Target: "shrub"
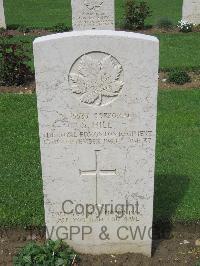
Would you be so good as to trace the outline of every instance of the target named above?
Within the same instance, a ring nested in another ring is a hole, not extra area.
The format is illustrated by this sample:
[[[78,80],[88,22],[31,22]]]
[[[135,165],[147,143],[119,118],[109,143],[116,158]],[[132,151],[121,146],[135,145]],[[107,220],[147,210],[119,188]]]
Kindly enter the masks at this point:
[[[7,25],[7,30],[16,30],[20,27],[22,27],[20,25],[16,24],[9,24],[11,25]]]
[[[182,21],[179,21],[177,27],[180,29],[178,30],[185,33],[189,32],[192,32],[193,28],[193,24],[186,21],[180,20]]]
[[[0,34],[4,33],[5,31],[6,33],[6,29],[1,27],[0,28]]]
[[[34,27],[30,27],[23,25],[15,24],[11,24],[7,26],[7,30],[17,30],[21,32],[27,33],[34,29]]]
[[[7,86],[16,85],[18,86],[24,84],[32,79],[33,79],[34,76],[30,66],[28,65],[30,61],[30,57],[28,56],[27,51],[25,47],[26,43],[21,41],[22,42],[16,43],[12,43],[8,41],[9,37],[3,37],[2,39],[1,37],[0,48],[0,85],[5,85]]]
[[[66,32],[72,30],[64,24],[62,23],[60,23],[58,24],[53,27],[52,27],[51,31],[54,32]]]
[[[31,28],[24,26],[19,26],[17,29],[19,32],[28,33],[31,31]]]
[[[172,28],[173,27],[173,23],[172,22],[169,18],[162,18],[158,20],[157,25],[159,28],[168,29]]]
[[[182,85],[188,82],[191,82],[191,79],[187,72],[183,71],[173,71],[169,73],[168,80],[169,82],[174,83],[180,85]]]
[[[151,16],[151,12],[149,7],[147,3],[143,1],[141,2],[136,1],[138,0],[125,0],[125,21],[124,25],[126,29],[132,30],[139,29],[143,29],[145,20],[147,17]]]
[[[43,245],[38,245],[34,242],[30,243],[23,248],[19,253],[18,255],[14,257],[14,266],[31,266],[36,265],[34,266],[54,265],[63,266],[74,265],[76,261],[77,263],[78,258],[76,253],[66,244],[61,241],[55,241],[49,240]]]

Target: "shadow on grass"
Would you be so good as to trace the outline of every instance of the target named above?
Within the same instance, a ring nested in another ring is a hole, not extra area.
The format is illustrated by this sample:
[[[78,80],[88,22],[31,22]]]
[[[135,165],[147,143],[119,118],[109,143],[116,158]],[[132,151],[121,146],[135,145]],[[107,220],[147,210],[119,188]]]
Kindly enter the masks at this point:
[[[163,239],[171,239],[171,233],[173,226],[172,220],[177,216],[177,209],[182,200],[183,197],[188,188],[189,184],[189,178],[185,176],[180,176],[171,174],[173,175],[165,175],[163,176],[159,175],[155,177],[155,186],[154,207],[154,211],[153,234],[153,251],[152,249],[153,254]]]

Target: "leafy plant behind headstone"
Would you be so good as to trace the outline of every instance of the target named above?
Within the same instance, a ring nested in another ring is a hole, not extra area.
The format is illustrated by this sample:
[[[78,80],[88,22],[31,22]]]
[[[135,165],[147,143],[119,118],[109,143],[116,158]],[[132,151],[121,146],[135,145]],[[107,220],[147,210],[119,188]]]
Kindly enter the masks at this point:
[[[18,86],[24,84],[33,79],[34,75],[32,70],[29,64],[30,60],[31,60],[28,54],[28,52],[26,48],[26,43],[21,41],[17,43],[12,42],[12,37],[9,37],[5,36],[1,39],[0,46],[0,85],[9,86],[15,85]]]
[[[125,28],[130,30],[143,29],[144,27],[145,19],[151,16],[151,12],[150,8],[147,3],[143,1],[141,2],[139,2],[135,0],[126,0],[125,3],[125,22],[124,24]]]
[[[56,25],[52,27],[51,31],[54,32],[67,32],[71,30],[71,28],[62,23],[58,23],[60,24],[56,24]]]
[[[191,82],[191,78],[186,71],[181,71],[177,70],[175,71],[176,70],[172,71],[169,73],[168,80],[169,82],[174,83],[179,85],[183,85],[188,82]]]

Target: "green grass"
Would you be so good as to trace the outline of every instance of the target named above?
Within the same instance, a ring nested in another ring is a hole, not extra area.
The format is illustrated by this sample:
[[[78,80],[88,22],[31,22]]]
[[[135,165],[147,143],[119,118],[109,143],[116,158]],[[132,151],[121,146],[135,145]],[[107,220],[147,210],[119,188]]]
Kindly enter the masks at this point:
[[[43,224],[43,206],[42,185],[40,161],[39,144],[37,120],[36,100],[35,96],[6,95],[0,95],[0,145],[1,149],[0,156],[0,196],[0,225],[20,225],[24,226],[29,225],[39,225]]]
[[[146,24],[149,25],[156,25],[159,19],[162,18],[169,18],[175,26],[180,19],[181,19],[182,13],[182,6],[183,0],[143,0],[148,3],[150,7],[152,12],[152,16],[151,17],[147,19]],[[122,0],[116,0],[116,20],[117,22],[122,20],[123,18],[124,1]]]
[[[200,90],[174,91],[159,91],[158,118],[157,143],[156,162],[155,197],[155,220],[161,220],[171,219],[174,221],[195,221],[200,219],[200,199],[199,195],[200,187],[200,137],[200,120],[199,116],[200,110]],[[41,170],[40,164],[38,131],[36,105],[36,99],[35,95],[0,94],[0,145],[1,149],[0,158],[0,177],[1,181],[0,190],[0,226],[36,226],[44,224],[43,204]]]
[[[149,19],[148,22],[153,25],[155,25],[161,17],[162,18],[167,17],[176,25],[179,20],[181,19],[182,15],[182,6],[183,0],[147,0],[147,2],[149,2],[153,13],[152,18]]]
[[[181,33],[176,34],[161,34],[157,35],[160,41],[160,69],[165,70],[177,69],[186,70],[200,70],[200,60],[199,45],[200,33],[186,33],[188,34]],[[35,37],[31,36],[16,36],[12,39],[9,39],[9,41],[18,42],[21,40],[28,42],[27,46],[30,52],[30,55],[32,60],[31,64],[33,68],[33,64],[32,43]]]
[[[183,34],[185,33],[181,33],[177,34],[163,34],[157,35],[160,41],[160,68],[164,70],[174,69],[174,68],[178,69],[182,69],[191,70],[200,69],[200,58],[199,47],[200,33],[191,33]]]
[[[8,26],[15,24],[16,25],[38,28],[48,28],[53,26],[59,23],[63,23],[67,25],[67,26],[71,26],[71,5],[70,7],[71,0],[4,0],[5,4],[6,20]],[[164,17],[169,17],[175,25],[180,18],[181,18],[182,0],[146,0],[149,4],[153,12],[152,17],[147,20],[147,24],[156,24],[159,18]],[[117,24],[123,17],[123,0],[116,0],[116,16]]]
[[[57,24],[62,23],[67,24],[65,25],[71,26],[71,10],[70,6],[71,0],[5,0],[5,9],[6,19],[7,25],[17,25],[36,28],[49,28]]]
[[[183,221],[186,220],[200,220],[200,164],[200,115],[199,117],[200,109],[200,90],[184,91],[161,91],[159,95],[158,114],[157,148],[156,157],[156,176],[157,176],[155,184],[155,217],[157,220],[162,219],[170,219]]]

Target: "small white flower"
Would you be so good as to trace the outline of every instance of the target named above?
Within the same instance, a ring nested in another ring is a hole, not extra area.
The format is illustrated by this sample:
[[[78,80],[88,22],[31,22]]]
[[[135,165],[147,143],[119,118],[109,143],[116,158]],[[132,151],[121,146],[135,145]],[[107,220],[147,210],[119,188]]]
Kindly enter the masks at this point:
[[[193,26],[193,24],[188,22],[189,21],[180,20],[179,22],[178,20],[178,24],[177,27],[181,30],[179,31],[186,32],[191,31]]]

